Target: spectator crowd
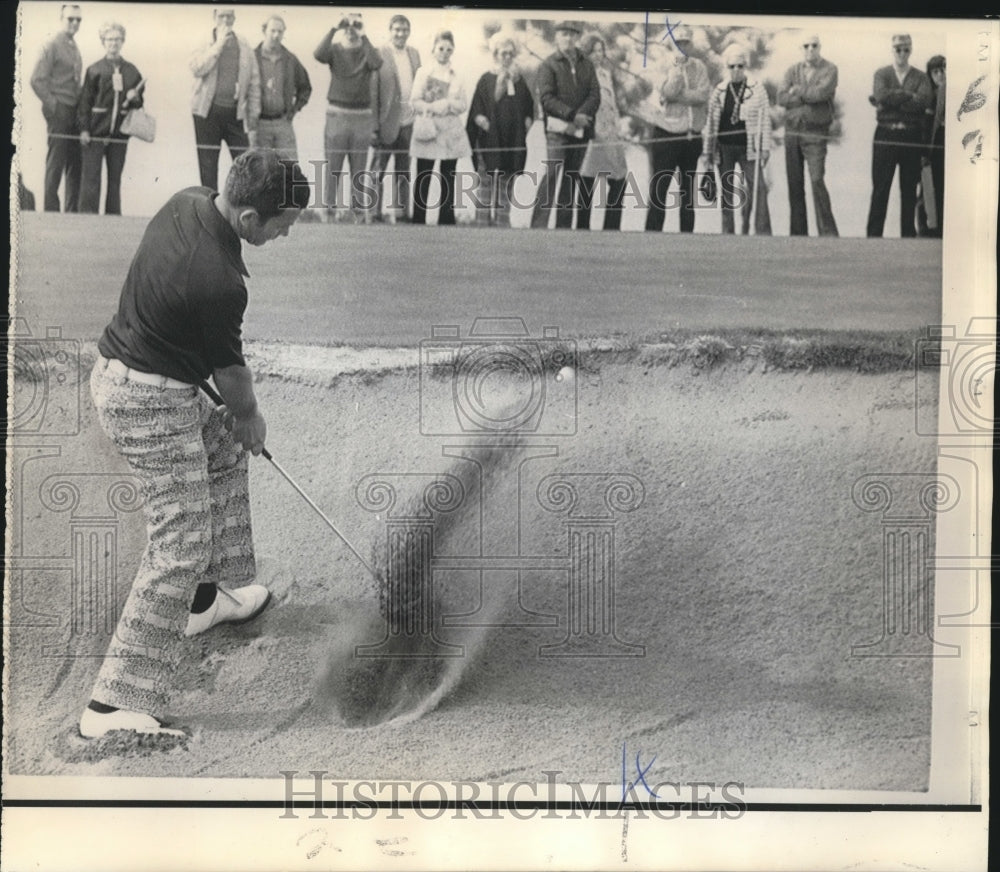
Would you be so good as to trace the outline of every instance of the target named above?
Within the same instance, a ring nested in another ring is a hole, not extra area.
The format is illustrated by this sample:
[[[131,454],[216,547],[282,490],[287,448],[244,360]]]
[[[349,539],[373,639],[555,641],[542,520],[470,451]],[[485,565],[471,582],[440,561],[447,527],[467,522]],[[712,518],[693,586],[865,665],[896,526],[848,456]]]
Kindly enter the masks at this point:
[[[437,31],[426,59],[409,42],[412,24],[404,14],[392,15],[384,42],[376,48],[366,31],[363,12],[345,12],[320,39],[312,57],[328,69],[322,166],[314,180],[314,204],[328,221],[423,224],[436,208],[438,224],[456,224],[456,208],[473,204],[477,224],[509,227],[512,207],[531,209],[531,227],[619,230],[627,197],[645,208],[645,230],[662,232],[668,210],[678,208],[680,232],[694,232],[699,200],[720,211],[722,233],[772,234],[766,168],[777,139],[771,116],[780,116],[791,235],[808,235],[806,172],[818,235],[838,236],[835,206],[826,183],[826,161],[836,115],[837,65],[823,56],[820,36],[808,33],[801,39],[801,60],[788,67],[773,97],[751,66],[752,54],[737,41],[724,48],[722,81],[713,82],[709,65],[695,52],[692,28],[682,25],[667,28],[670,60],[645,76],[658,109],[643,116],[650,180],[641,192],[630,182],[626,158],[631,114],[604,36],[576,20],[556,23],[553,50],[528,77],[518,61],[524,45],[504,30],[488,40],[492,66],[467,93],[462,72],[451,65],[457,42],[452,30]],[[29,81],[41,104],[48,135],[43,198],[45,211],[98,212],[104,174],[104,213],[121,214],[121,189],[133,113],[144,112],[146,82],[137,66],[123,57],[127,29],[117,21],[104,22],[97,30],[104,56],[84,70],[77,40],[83,16],[79,5],[63,4],[58,30],[43,46]],[[191,111],[201,186],[216,189],[221,148],[234,159],[250,147],[273,148],[282,159],[299,160],[294,120],[313,99],[313,84],[303,62],[283,45],[287,24],[278,14],[265,18],[256,46],[236,29],[236,9],[217,5],[190,57]],[[925,72],[910,65],[913,40],[899,32],[890,39],[891,63],[875,71],[869,99],[875,114],[867,237],[882,237],[894,178],[898,178],[901,236],[941,236],[943,222],[945,58],[934,55]],[[544,128],[543,171],[532,202],[517,202],[513,185],[528,163],[528,133],[538,121]],[[461,159],[471,159],[475,174],[457,172]]]

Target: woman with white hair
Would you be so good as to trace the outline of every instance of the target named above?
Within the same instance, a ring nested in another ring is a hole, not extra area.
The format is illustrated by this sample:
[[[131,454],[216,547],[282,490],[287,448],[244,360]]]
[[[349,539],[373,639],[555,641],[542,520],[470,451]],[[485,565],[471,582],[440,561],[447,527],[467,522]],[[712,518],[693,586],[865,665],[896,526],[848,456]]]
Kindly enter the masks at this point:
[[[107,187],[105,201],[105,214],[121,214],[120,188],[129,137],[119,131],[128,110],[142,106],[143,79],[137,68],[122,58],[121,52],[125,37],[125,27],[117,22],[107,22],[100,27],[99,36],[106,52],[105,57],[93,64],[86,70],[78,107],[78,117],[82,150],[81,185],[79,212],[98,213],[101,185],[102,163],[107,165]]]
[[[762,83],[747,77],[748,56],[746,50],[733,43],[722,54],[729,75],[713,89],[709,98],[708,115],[704,132],[703,155],[718,166],[721,177],[723,234],[735,233],[734,214],[738,200],[742,203],[742,234],[749,234],[751,212],[754,214],[754,228],[757,235],[771,235],[771,227],[767,201],[767,189],[762,170],[768,159],[771,145],[771,126],[767,93]],[[736,165],[741,169],[742,181],[737,185]]]
[[[432,62],[417,69],[412,87],[411,102],[415,115],[410,151],[416,159],[417,171],[414,196],[413,224],[426,224],[426,212],[429,207],[430,187],[435,162],[440,161],[440,197],[439,226],[456,224],[454,204],[456,168],[458,158],[471,157],[471,150],[462,115],[469,106],[464,86],[451,66],[451,58],[455,45],[451,31],[443,30],[436,34],[432,49]]]
[[[479,209],[485,209],[488,223],[509,226],[510,193],[514,180],[524,169],[527,155],[526,136],[534,121],[534,101],[515,60],[519,46],[511,37],[498,33],[491,40],[491,51],[496,65],[494,70],[484,73],[477,83],[470,106],[466,130],[474,155],[473,160],[481,178]]]
[[[620,230],[623,199],[626,186],[627,167],[624,146],[620,132],[619,100],[606,50],[605,40],[599,34],[590,34],[581,41],[580,49],[594,65],[601,94],[600,104],[594,120],[594,136],[589,142],[580,170],[580,197],[576,229],[585,230],[590,229],[590,213],[599,177],[606,176],[608,180],[608,194],[604,218],[604,229]]]

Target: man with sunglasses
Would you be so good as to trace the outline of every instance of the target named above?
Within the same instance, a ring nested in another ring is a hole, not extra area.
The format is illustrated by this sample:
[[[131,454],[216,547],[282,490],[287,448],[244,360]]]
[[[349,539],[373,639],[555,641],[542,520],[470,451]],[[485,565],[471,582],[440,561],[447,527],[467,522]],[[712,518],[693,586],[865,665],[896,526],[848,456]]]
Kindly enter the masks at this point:
[[[901,237],[916,237],[915,215],[926,114],[931,108],[933,92],[928,75],[909,65],[913,42],[908,34],[892,35],[893,64],[879,69],[874,75],[873,92],[869,100],[877,109],[877,125],[874,137],[872,163],[873,188],[867,224],[867,237],[882,237],[892,182],[898,164],[901,205]]]
[[[790,235],[808,235],[804,172],[808,165],[819,236],[838,236],[838,230],[832,211],[829,194],[824,181],[826,155],[830,129],[834,118],[833,101],[838,82],[838,68],[821,56],[819,36],[811,35],[803,41],[804,59],[787,70],[777,96],[777,103],[785,108],[785,156],[790,206]]]
[[[77,115],[77,106],[81,90],[82,58],[74,39],[82,19],[80,6],[64,4],[61,8],[61,29],[45,43],[30,80],[31,87],[41,101],[49,139],[45,168],[44,191],[44,211],[60,211],[59,186],[65,174],[65,212],[77,212],[78,206],[82,162]]]

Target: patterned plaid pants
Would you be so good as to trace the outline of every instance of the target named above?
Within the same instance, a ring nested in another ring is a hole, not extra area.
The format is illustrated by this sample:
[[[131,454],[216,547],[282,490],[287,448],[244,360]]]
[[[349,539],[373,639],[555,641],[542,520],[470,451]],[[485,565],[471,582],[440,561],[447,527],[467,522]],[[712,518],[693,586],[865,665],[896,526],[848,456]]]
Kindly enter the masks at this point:
[[[148,543],[91,696],[106,705],[162,716],[168,703],[172,678],[183,648],[183,633],[198,584],[213,582],[237,587],[255,576],[249,497],[247,455],[224,427],[221,414],[196,387],[177,389],[137,383],[106,369],[107,361],[99,357],[91,376],[91,391],[100,424],[142,483]]]

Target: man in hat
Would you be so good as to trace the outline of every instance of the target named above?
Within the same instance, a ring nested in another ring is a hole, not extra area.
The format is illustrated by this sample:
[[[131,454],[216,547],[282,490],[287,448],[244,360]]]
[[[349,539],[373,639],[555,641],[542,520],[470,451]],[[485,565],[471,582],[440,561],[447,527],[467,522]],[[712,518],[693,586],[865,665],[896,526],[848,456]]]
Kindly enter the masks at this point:
[[[233,30],[236,17],[233,7],[218,7],[213,10],[214,27],[210,39],[195,52],[190,61],[190,68],[196,80],[191,102],[201,185],[215,190],[218,185],[218,166],[221,143],[225,141],[233,160],[249,146],[248,134],[256,129],[261,111],[260,75],[258,63],[249,42]]]
[[[808,165],[819,236],[838,236],[838,231],[824,179],[828,139],[834,116],[833,101],[838,81],[838,68],[821,56],[819,36],[811,35],[804,38],[802,45],[804,59],[787,70],[777,96],[777,103],[786,108],[785,123],[785,155],[790,207],[790,235],[809,235],[805,196],[804,171]]]
[[[874,136],[872,159],[872,176],[873,188],[867,224],[867,237],[882,237],[891,187],[897,164],[899,169],[901,237],[916,237],[915,214],[926,113],[932,109],[932,86],[927,74],[909,65],[912,48],[912,38],[907,34],[892,35],[893,64],[878,69],[874,75],[873,93],[868,100],[876,107],[877,125]]]
[[[649,190],[649,204],[645,227],[647,231],[662,231],[665,223],[668,191],[672,180],[679,175],[680,202],[680,232],[693,233],[695,220],[695,181],[698,162],[702,152],[701,132],[705,124],[707,101],[712,88],[705,65],[700,59],[691,56],[692,30],[683,24],[673,28],[673,61],[660,88],[660,103],[663,109],[663,125],[653,127],[650,147],[651,175]]]
[[[77,113],[77,106],[81,90],[82,58],[74,38],[79,29],[82,18],[80,6],[65,3],[61,8],[61,29],[44,44],[29,83],[41,102],[49,138],[45,166],[44,189],[44,210],[58,212],[60,208],[58,189],[65,173],[65,211],[77,212],[82,162]]]
[[[600,104],[600,86],[593,64],[575,47],[582,30],[574,21],[560,21],[555,28],[556,51],[542,62],[537,73],[536,86],[545,117],[547,153],[546,170],[541,183],[532,219],[532,227],[547,227],[558,184],[558,206],[556,214],[556,228],[572,227],[572,212],[580,179],[579,171],[585,155],[587,143],[594,135],[594,119]],[[560,169],[563,181],[559,186]]]

